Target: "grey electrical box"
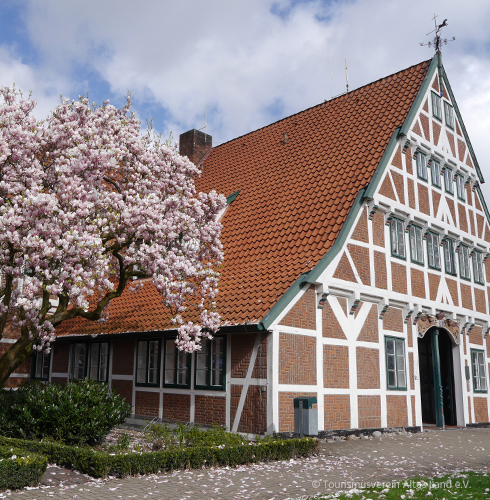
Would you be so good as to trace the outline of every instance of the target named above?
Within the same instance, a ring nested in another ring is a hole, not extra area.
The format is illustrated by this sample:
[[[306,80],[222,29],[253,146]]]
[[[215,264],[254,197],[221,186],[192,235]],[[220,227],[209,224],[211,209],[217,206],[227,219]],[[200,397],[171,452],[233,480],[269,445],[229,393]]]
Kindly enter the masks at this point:
[[[294,432],[302,437],[303,436],[318,436],[318,413],[317,408],[312,408],[317,402],[316,397],[298,397],[294,399]]]

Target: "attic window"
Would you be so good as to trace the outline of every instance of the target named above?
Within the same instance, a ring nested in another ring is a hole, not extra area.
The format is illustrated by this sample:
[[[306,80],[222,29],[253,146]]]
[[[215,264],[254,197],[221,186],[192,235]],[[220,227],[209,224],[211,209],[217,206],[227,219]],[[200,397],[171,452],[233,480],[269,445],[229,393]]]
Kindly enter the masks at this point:
[[[442,122],[441,98],[439,95],[434,92],[431,93],[432,103],[432,108],[433,116]]]
[[[444,101],[445,122],[448,127],[452,129],[454,129],[454,110],[453,108],[448,102]]]
[[[426,181],[428,180],[427,165],[427,160],[426,155],[417,150],[416,157],[417,173],[419,178],[424,180]]]

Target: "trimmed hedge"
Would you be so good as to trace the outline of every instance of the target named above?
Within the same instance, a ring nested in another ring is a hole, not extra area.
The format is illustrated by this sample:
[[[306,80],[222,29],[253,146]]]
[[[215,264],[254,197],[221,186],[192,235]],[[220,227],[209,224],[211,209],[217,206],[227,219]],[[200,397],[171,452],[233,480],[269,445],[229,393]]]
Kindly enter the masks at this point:
[[[22,488],[26,486],[33,486],[37,485],[46,470],[48,462],[47,457],[34,453],[28,453],[24,450],[13,448],[0,446],[0,490]]]
[[[318,442],[310,438],[283,440],[275,441],[271,440],[242,445],[219,447],[211,447],[177,448],[154,452],[115,454],[99,451],[95,451],[89,448],[80,448],[54,443],[30,441],[0,437],[0,445],[15,446],[24,450],[40,453],[46,456],[49,461],[61,466],[75,469],[80,472],[96,477],[104,477],[108,475],[114,475],[121,476],[154,473],[167,470],[216,466],[233,466],[271,460],[282,460],[294,457],[305,457],[317,450]]]

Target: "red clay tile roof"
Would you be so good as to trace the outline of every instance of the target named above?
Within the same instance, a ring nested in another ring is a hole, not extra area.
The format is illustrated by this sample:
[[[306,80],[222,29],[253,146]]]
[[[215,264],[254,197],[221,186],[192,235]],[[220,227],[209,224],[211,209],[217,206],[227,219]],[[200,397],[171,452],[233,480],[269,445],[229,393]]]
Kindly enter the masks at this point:
[[[217,303],[224,323],[231,325],[258,323],[301,274],[313,268],[333,245],[360,189],[368,185],[395,129],[403,124],[425,77],[430,64],[429,60],[301,112],[214,148],[205,158],[202,177],[196,183],[200,191],[218,190],[227,196],[239,190],[240,194],[227,209],[223,218],[222,242],[226,253]],[[109,309],[109,320],[103,324],[94,324],[78,319],[62,325],[59,334],[106,333],[170,329],[166,313],[152,285],[148,283],[139,293],[126,292],[122,297],[113,301]]]

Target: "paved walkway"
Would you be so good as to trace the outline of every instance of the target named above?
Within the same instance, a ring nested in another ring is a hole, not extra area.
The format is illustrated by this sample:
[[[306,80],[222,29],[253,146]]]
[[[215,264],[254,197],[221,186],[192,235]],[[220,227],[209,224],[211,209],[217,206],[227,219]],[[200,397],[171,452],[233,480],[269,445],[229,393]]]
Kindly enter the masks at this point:
[[[490,473],[490,428],[429,431],[419,434],[405,434],[321,444],[319,455],[311,458],[237,467],[184,471],[121,479],[89,480],[84,484],[34,488],[0,494],[0,498],[19,499],[74,498],[78,500],[141,499],[188,499],[197,500],[220,499],[294,499],[362,486],[369,481],[391,482],[404,480],[418,475],[429,476],[464,470],[483,470]]]

